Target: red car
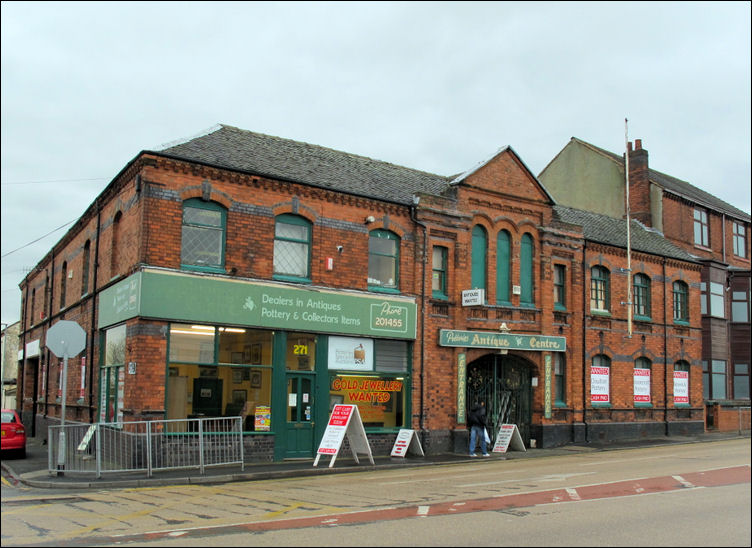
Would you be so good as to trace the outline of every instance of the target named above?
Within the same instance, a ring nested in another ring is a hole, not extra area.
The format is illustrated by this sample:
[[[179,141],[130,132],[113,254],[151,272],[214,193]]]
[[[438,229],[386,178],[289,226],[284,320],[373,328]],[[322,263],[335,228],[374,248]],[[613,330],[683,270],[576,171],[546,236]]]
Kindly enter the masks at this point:
[[[11,409],[2,409],[2,419],[1,448],[3,453],[14,451],[24,459],[26,455],[26,434],[25,429],[17,412]]]

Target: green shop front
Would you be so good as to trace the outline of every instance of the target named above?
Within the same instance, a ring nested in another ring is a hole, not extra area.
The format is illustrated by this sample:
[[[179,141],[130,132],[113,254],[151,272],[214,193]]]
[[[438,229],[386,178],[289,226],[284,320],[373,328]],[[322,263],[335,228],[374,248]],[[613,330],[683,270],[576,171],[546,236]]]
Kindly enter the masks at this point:
[[[100,421],[123,421],[125,410],[163,409],[164,419],[241,416],[248,448],[259,460],[314,457],[334,403],[357,404],[370,440],[390,446],[399,429],[410,426],[412,345],[416,335],[416,306],[413,299],[261,282],[253,282],[145,268],[101,293],[98,323],[104,350],[100,362]],[[165,345],[158,360],[138,347],[146,345]],[[164,381],[164,391],[149,390],[140,383],[159,378]]]

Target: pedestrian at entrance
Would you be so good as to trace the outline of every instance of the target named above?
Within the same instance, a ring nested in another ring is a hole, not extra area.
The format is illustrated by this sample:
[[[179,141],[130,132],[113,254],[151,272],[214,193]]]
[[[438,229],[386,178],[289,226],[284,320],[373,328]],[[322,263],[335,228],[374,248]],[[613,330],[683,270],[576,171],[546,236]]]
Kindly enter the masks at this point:
[[[478,456],[475,452],[477,442],[480,441],[481,450],[484,457],[490,456],[487,451],[486,430],[486,409],[484,401],[479,401],[473,405],[468,416],[468,423],[470,427],[470,456],[474,457]]]

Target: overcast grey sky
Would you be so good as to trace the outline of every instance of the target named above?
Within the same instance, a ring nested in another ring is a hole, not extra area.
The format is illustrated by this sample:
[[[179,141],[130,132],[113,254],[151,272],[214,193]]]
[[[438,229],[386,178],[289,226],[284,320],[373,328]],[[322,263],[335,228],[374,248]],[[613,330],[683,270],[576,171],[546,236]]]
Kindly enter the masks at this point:
[[[624,119],[629,118],[629,140],[642,139],[652,168],[689,182],[750,213],[750,2],[621,2],[617,3],[461,2],[294,3],[150,2],[2,2],[2,159],[2,323],[20,319],[20,282],[129,160],[143,150],[194,135],[218,123],[320,145],[443,175],[462,173],[507,144],[512,146],[536,176],[573,136],[619,154],[624,153]]]

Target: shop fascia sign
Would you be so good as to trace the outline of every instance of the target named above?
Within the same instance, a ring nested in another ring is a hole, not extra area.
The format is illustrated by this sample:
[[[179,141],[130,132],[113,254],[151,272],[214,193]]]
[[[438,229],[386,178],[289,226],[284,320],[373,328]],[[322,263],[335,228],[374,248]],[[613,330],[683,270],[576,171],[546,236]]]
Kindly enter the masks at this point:
[[[440,346],[471,348],[482,348],[506,350],[533,351],[547,351],[562,352],[566,350],[566,338],[557,336],[531,335],[525,335],[509,333],[499,333],[483,331],[470,331],[441,329],[440,334]]]
[[[416,339],[417,307],[414,300],[353,293],[211,277],[175,272],[157,271],[146,269],[103,291],[100,297],[99,328],[105,327],[138,316],[207,323],[243,325],[306,331],[322,331],[352,335]]]

